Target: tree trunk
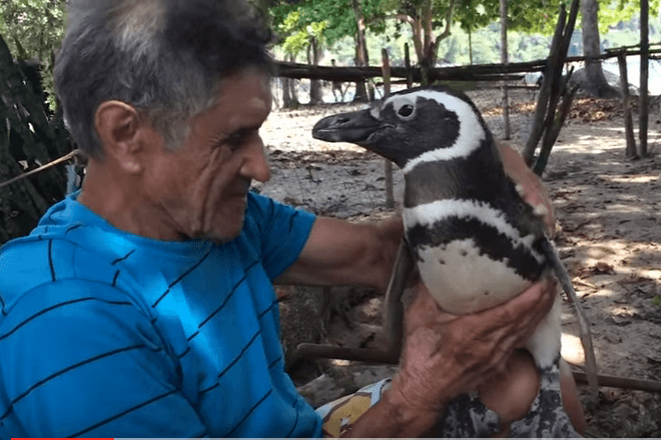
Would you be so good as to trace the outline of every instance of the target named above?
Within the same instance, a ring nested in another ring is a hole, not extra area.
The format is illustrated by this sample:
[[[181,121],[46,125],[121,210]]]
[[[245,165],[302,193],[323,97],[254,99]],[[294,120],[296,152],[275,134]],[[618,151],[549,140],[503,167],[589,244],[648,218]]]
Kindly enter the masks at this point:
[[[586,58],[585,77],[585,83],[580,86],[591,95],[602,98],[617,98],[619,95],[615,89],[608,84],[603,72],[600,60],[594,58],[599,56],[601,52],[601,45],[598,27],[598,0],[581,0],[583,52]]]
[[[507,4],[507,0],[500,0],[501,26],[501,62],[504,66],[508,64],[508,53],[507,34],[508,22],[507,11],[508,9]],[[503,98],[504,137],[505,141],[510,139],[509,100],[507,82],[503,81],[503,93],[502,100]]]
[[[432,34],[432,20],[433,16],[432,11],[432,4],[431,0],[426,0],[421,7],[421,27],[423,30],[423,37],[422,44],[423,52],[420,61],[422,80],[422,85],[427,85],[430,83],[429,76],[429,70],[435,66],[435,57],[436,53],[434,41]]]
[[[282,91],[282,97],[283,107],[287,108],[292,106],[293,102],[292,95],[291,97],[289,82],[294,80],[289,78],[279,77]]]
[[[310,79],[310,104],[320,104],[323,102],[321,82],[316,79]],[[310,44],[311,52],[311,65],[317,66],[319,62],[319,46],[316,38],[312,38],[311,45]]]
[[[469,64],[472,65],[473,65],[473,59],[472,40],[472,33],[470,29],[468,30],[468,34],[469,54]]]
[[[405,61],[406,77],[406,81],[407,87],[408,89],[412,88],[412,75],[411,70],[410,55],[409,46],[406,42],[404,47],[405,53]]]
[[[281,77],[282,82],[283,102],[283,107],[288,108],[295,107],[299,105],[296,93],[295,86],[295,79],[283,77]],[[295,62],[295,58],[292,54],[290,57],[289,62]]]
[[[648,89],[648,82],[649,74],[648,70],[649,58],[649,4],[648,0],[641,0],[641,11],[640,28],[641,42],[640,71],[639,106],[639,152],[641,157],[648,157],[648,144],[647,146],[649,104]]]
[[[386,197],[386,209],[394,209],[393,171],[392,162],[385,158],[384,163],[385,189]],[[383,98],[386,99],[390,96],[391,90],[390,64],[389,55],[387,49],[383,48],[382,51],[382,65],[384,89]]]
[[[353,10],[357,26],[356,43],[357,41],[356,52],[356,65],[360,67],[364,67],[368,66],[368,62],[365,35],[366,25],[360,2],[360,0],[349,0],[351,8]],[[354,101],[367,102],[368,100],[365,80],[356,82],[356,92],[354,97]]]

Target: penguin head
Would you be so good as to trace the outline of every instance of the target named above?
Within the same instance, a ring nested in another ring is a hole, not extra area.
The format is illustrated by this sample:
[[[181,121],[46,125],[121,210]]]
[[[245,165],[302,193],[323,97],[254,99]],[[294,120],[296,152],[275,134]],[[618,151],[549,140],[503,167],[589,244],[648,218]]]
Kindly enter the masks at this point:
[[[383,100],[375,102],[363,110],[329,116],[317,122],[311,134],[317,139],[333,142],[348,142],[357,144],[390,160],[406,171],[421,162],[466,157],[486,141],[491,141],[491,135],[478,110],[466,95],[442,86],[433,86],[406,90],[398,92]]]

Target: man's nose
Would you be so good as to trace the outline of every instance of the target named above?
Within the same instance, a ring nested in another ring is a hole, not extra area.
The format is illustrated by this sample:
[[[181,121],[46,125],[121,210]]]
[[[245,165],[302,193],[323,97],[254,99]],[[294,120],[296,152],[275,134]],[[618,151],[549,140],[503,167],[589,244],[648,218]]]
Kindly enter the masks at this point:
[[[267,182],[272,177],[263,142],[260,138],[249,145],[244,162],[241,168],[241,173],[244,177],[256,180],[260,182]]]

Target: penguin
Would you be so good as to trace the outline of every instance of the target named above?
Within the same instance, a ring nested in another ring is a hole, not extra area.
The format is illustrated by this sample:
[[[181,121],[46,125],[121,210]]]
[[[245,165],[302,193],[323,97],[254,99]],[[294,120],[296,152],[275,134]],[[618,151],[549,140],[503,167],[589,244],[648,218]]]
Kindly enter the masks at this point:
[[[403,171],[405,184],[402,214],[406,239],[423,283],[443,309],[454,314],[474,313],[505,302],[539,280],[554,273],[569,296],[573,294],[580,321],[585,322],[568,275],[545,230],[542,208],[533,208],[521,198],[522,189],[505,173],[499,151],[492,135],[475,104],[464,94],[441,85],[409,89],[398,92],[359,111],[329,116],[317,122],[312,131],[313,138],[331,142],[350,142],[374,152],[393,162]],[[560,357],[560,297],[528,341],[527,346],[547,387],[556,388]],[[582,334],[589,368],[594,360],[588,326],[587,336]]]

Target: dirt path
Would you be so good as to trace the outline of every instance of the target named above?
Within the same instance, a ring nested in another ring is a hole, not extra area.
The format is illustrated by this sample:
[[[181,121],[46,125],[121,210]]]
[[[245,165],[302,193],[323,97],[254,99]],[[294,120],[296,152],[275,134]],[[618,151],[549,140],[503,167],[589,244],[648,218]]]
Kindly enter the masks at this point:
[[[550,160],[544,180],[556,208],[557,226],[556,245],[573,278],[576,289],[591,322],[598,365],[602,374],[661,381],[661,186],[661,159],[655,156],[637,161],[624,161],[623,156],[625,142],[621,116],[608,117],[618,113],[617,107],[605,102],[601,107],[575,110],[568,126],[563,129]],[[389,215],[384,207],[383,160],[350,145],[327,144],[311,139],[311,126],[324,115],[346,110],[345,105],[304,110],[275,112],[264,127],[263,137],[269,145],[274,172],[272,181],[260,189],[279,200],[323,214],[346,218]],[[661,397],[656,394],[602,387],[598,406],[589,412],[590,436],[619,437],[661,437]],[[379,330],[379,300],[374,298],[357,308],[351,298],[357,293],[347,292],[343,314],[361,323],[349,330],[342,320],[318,329],[320,320],[312,320],[307,329],[295,316],[301,311],[294,301],[285,301],[283,319],[285,344],[325,338],[337,344],[378,346],[382,339]],[[566,303],[563,315],[563,356],[579,370],[584,361],[579,341],[575,315]],[[661,125],[652,114],[650,122],[649,146],[653,153],[661,147]],[[320,303],[311,300],[316,291],[308,288],[305,298],[307,314],[320,310]],[[395,175],[396,192],[401,191],[401,175]],[[585,119],[603,119],[597,122],[585,122]],[[363,298],[370,298],[370,294],[360,293]]]

